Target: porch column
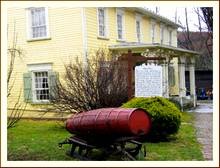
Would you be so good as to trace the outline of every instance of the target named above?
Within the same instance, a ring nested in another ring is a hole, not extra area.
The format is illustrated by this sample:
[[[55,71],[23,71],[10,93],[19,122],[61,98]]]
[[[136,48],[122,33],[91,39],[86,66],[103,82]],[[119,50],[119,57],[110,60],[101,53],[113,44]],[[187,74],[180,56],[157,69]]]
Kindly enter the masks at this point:
[[[168,69],[169,65],[168,67],[169,58],[167,57],[166,56],[166,60],[163,61],[162,68],[162,83],[163,93],[163,97],[169,98],[169,78]]]
[[[194,107],[196,107],[196,97],[195,82],[195,65],[194,67],[195,63],[195,59],[194,58],[190,58],[189,70],[190,80],[190,94],[193,99]]]
[[[178,63],[179,67],[179,97],[181,97],[181,98],[186,96],[185,80],[185,66],[186,60],[185,56],[180,56],[179,59],[179,65]]]
[[[165,79],[164,77],[165,87],[165,92],[164,96],[167,98],[169,98],[169,78],[168,69],[169,65],[168,67],[169,59],[166,55],[166,61],[164,63],[164,67],[165,73],[164,71]]]
[[[165,68],[166,72],[165,70],[166,76],[166,89],[167,93],[166,91],[166,97],[169,98],[169,59],[170,58],[166,57],[166,61],[165,65],[167,66]]]
[[[166,70],[165,65],[166,65],[165,61],[163,61],[162,66],[162,87],[163,91],[162,89],[163,95],[163,97],[166,97],[166,91],[167,93],[166,88],[167,88],[166,85],[166,72],[165,68]]]

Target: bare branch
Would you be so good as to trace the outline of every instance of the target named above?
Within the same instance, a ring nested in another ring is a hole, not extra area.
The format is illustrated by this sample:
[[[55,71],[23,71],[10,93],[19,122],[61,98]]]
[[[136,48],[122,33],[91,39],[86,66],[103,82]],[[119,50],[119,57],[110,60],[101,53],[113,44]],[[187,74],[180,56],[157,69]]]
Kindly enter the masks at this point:
[[[17,40],[16,25],[14,21],[14,28],[13,32],[12,45],[8,47],[7,54],[7,56],[9,60],[7,71],[7,95],[8,99],[11,95],[11,92],[15,83],[16,79],[16,77],[15,79],[16,74],[13,74],[16,60],[18,57],[20,60],[23,54],[22,50],[18,47],[17,46]],[[21,89],[18,96],[19,97],[15,100],[12,101],[15,102],[12,106],[13,106],[11,110],[10,116],[8,117],[7,128],[11,128],[12,127],[21,119],[26,108],[26,106],[27,104],[20,102],[21,96]],[[13,79],[12,77],[12,73],[13,75]],[[8,31],[7,33],[9,33]]]
[[[116,107],[120,105],[127,100],[127,91],[126,70],[124,66],[118,62],[113,60],[112,54],[108,52],[103,49],[100,49],[95,52],[95,56],[91,53],[88,55],[87,66],[83,66],[82,62],[77,56],[76,59],[65,65],[65,73],[63,77],[66,81],[63,83],[59,81],[57,85],[57,97],[52,100],[54,108],[62,113],[68,111],[72,113],[75,112],[79,112],[105,107],[109,107],[113,106]]]

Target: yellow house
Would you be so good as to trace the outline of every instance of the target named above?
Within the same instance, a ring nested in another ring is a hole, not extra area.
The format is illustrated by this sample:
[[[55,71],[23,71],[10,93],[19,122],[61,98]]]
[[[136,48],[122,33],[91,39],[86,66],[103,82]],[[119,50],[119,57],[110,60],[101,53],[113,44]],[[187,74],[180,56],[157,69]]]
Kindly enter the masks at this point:
[[[17,32],[17,44],[24,52],[22,59],[17,58],[12,78],[15,82],[15,86],[11,90],[11,94],[8,98],[8,105],[9,113],[21,93],[21,101],[28,102],[23,117],[38,117],[43,115],[46,110],[45,105],[49,103],[49,93],[53,85],[54,80],[56,80],[56,71],[61,75],[64,71],[64,64],[69,62],[74,56],[81,55],[84,62],[87,60],[87,52],[93,51],[99,48],[106,48],[110,50],[117,56],[130,50],[133,54],[139,54],[144,57],[160,54],[164,56],[165,60],[163,68],[163,79],[165,91],[164,97],[186,98],[185,77],[185,63],[190,62],[189,66],[190,72],[190,88],[191,98],[195,101],[195,96],[194,57],[198,53],[191,51],[177,48],[177,30],[179,25],[163,17],[143,8],[132,7],[116,8],[118,7],[105,8],[101,7],[93,8],[58,8],[36,7],[28,8],[8,8],[8,46],[10,47],[14,39],[13,31]],[[56,117],[56,113],[46,113],[46,117]],[[169,85],[168,80],[173,82]]]

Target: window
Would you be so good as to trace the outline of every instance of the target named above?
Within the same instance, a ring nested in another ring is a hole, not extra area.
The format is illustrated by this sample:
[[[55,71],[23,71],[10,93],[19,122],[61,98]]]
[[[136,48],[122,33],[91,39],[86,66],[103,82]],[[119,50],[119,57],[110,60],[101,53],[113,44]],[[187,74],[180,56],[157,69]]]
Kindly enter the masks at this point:
[[[117,28],[118,38],[119,40],[123,40],[124,39],[123,35],[124,37],[123,33],[124,34],[123,30],[124,28],[123,21],[124,23],[124,15],[122,10],[117,9]]]
[[[29,64],[28,67],[29,72],[25,73],[24,76],[24,98],[26,102],[41,103],[48,102],[53,98],[56,96],[56,86],[57,74],[51,70],[51,64]]]
[[[41,7],[39,8],[29,8],[28,11],[28,15],[29,35],[28,34],[29,39],[37,39],[48,38],[49,36],[48,25],[48,21],[47,8]]]
[[[151,35],[152,43],[156,42],[155,41],[155,33],[156,25],[155,21],[151,21]]]
[[[162,45],[164,42],[164,25],[161,24],[160,31],[160,39]]]
[[[48,76],[48,72],[46,71],[42,71],[44,72],[34,72],[34,95],[36,100],[38,101],[45,100],[49,100],[49,91]]]
[[[137,39],[139,43],[141,41],[141,37],[140,24],[140,20],[136,20],[136,29]]]
[[[101,37],[107,37],[107,29],[106,22],[107,24],[106,17],[106,9],[104,8],[98,8],[98,35]]]
[[[141,19],[142,19],[141,15],[137,14],[136,15],[136,25],[135,23],[136,27],[136,33],[137,41],[140,42],[141,42],[142,37],[141,32]]]
[[[169,86],[171,86],[171,87],[175,85],[175,71],[173,66],[169,66],[168,68],[169,78]]]
[[[169,30],[169,41],[168,42],[171,47],[172,44],[172,30]]]

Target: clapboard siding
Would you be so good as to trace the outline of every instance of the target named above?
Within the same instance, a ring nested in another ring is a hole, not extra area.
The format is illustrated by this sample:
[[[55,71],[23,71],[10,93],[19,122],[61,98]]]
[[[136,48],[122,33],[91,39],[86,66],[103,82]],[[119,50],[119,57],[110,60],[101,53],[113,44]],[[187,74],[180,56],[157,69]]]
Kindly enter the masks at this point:
[[[12,108],[17,100],[20,93],[21,93],[21,97],[20,101],[23,102],[23,73],[26,73],[28,71],[27,64],[42,63],[52,63],[52,67],[53,71],[59,72],[61,78],[64,71],[64,64],[68,62],[72,59],[77,55],[81,55],[83,49],[82,36],[82,31],[81,8],[48,8],[49,22],[50,40],[31,41],[27,41],[26,14],[26,9],[22,8],[10,8],[8,11],[8,33],[8,41],[9,41],[8,45],[10,46],[13,36],[13,28],[15,22],[15,29],[18,34],[17,41],[17,45],[24,51],[24,55],[21,59],[17,59],[15,66],[15,71],[12,76],[12,80],[15,80],[15,86],[13,87],[11,96],[8,99],[8,108]],[[46,107],[43,105],[38,105],[28,104],[26,108],[28,110],[37,110],[35,111]],[[35,116],[34,113],[28,112],[30,113],[25,114],[25,117],[31,116]]]

